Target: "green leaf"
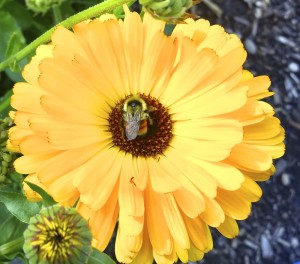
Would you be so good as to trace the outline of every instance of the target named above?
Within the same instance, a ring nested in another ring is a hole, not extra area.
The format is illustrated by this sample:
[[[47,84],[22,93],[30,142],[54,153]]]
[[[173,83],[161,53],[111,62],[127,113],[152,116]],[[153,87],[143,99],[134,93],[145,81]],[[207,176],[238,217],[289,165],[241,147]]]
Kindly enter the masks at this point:
[[[5,55],[5,59],[7,59],[11,57],[16,53],[22,48],[24,43],[22,38],[22,34],[21,36],[20,33],[15,31],[16,32],[13,32],[9,39],[7,46]],[[18,64],[17,64],[15,60],[10,66],[11,71],[15,72],[20,71],[20,68]]]
[[[164,31],[165,34],[169,36],[171,35],[175,27],[175,25],[171,24],[166,24]]]
[[[97,250],[98,249],[93,248],[93,250],[90,256],[89,256],[87,264],[115,264],[115,262],[106,254]]]
[[[6,207],[8,211],[21,221],[25,223],[28,223],[31,217],[37,214],[40,210],[40,205],[37,203],[31,202],[27,200],[25,196],[19,193],[11,192],[0,190],[0,202],[2,202]]]
[[[43,199],[43,206],[46,207],[51,206],[55,204],[56,204],[55,200],[46,192],[40,187],[30,182],[25,181],[25,182],[31,189],[39,194]]]
[[[0,10],[0,29],[1,27],[0,34],[0,61],[4,61],[6,52],[12,34],[15,32],[15,34],[18,34],[19,41],[22,45],[18,47],[22,49],[25,45],[25,39],[22,33],[18,24],[15,19],[11,14],[6,11]],[[6,74],[10,77],[9,78],[15,82],[22,81],[23,79],[20,73],[16,73],[11,71],[12,70],[5,70]],[[25,65],[26,61],[27,60],[23,60],[18,64],[22,67]]]
[[[9,211],[8,211],[3,203],[0,203],[0,220],[1,226],[3,222],[6,221],[7,218],[11,217],[11,215]],[[2,238],[0,235],[0,243],[1,245]]]
[[[24,6],[24,4],[18,2],[20,1],[10,0],[5,0],[6,4],[4,5],[3,9],[9,12],[16,20],[19,26],[22,30],[25,30],[31,27],[33,23],[34,20],[32,14],[30,10]]]
[[[19,188],[19,190],[22,190],[23,188],[23,184],[24,176],[21,174],[17,172],[13,172],[10,174],[10,178],[14,181],[12,182],[16,183]]]
[[[2,245],[21,236],[26,228],[27,226],[28,225],[20,221],[15,217],[13,215],[9,214],[9,216],[5,221],[1,222],[0,227],[0,234],[1,232],[0,241],[0,245]],[[3,212],[1,209],[1,213]]]
[[[0,0],[0,8],[1,10],[6,3],[7,2],[10,0]]]
[[[120,7],[116,7],[113,11],[113,14],[118,18],[124,18],[125,14],[124,11],[123,6],[118,6]],[[133,0],[126,5],[130,8],[130,6],[136,2],[136,0]]]
[[[14,259],[17,255],[21,253],[20,251],[22,247],[15,247],[15,250],[10,250],[10,254],[7,253],[9,252],[7,249],[9,244],[14,243],[11,241],[18,240],[18,238],[23,237],[23,233],[26,228],[27,228],[27,224],[24,223],[20,221],[12,215],[10,213],[2,203],[0,203],[0,258],[0,263],[2,263],[6,261]]]
[[[0,98],[0,117],[4,117],[8,115],[8,112],[12,109],[10,105],[10,98],[12,94],[12,90],[8,90],[4,96]]]

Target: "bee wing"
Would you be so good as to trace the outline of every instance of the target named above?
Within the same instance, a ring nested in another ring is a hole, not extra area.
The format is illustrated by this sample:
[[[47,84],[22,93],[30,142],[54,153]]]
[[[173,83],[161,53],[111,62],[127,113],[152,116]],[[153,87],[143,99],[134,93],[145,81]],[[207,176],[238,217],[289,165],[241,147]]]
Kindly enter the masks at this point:
[[[125,133],[128,140],[132,140],[136,138],[138,134],[140,126],[141,115],[141,111],[136,111],[133,116],[129,113],[126,113],[125,124]]]

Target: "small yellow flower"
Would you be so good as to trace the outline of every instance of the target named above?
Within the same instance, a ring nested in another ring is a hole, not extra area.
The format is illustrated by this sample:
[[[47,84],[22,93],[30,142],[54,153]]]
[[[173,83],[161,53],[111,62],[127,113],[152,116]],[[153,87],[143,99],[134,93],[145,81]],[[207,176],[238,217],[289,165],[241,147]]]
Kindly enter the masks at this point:
[[[158,263],[171,263],[179,259],[184,262],[200,260],[213,246],[209,227],[216,227],[225,237],[235,237],[238,233],[237,220],[244,220],[250,213],[252,203],[260,199],[262,192],[256,181],[266,181],[274,172],[273,160],[284,154],[284,131],[271,106],[260,100],[273,94],[268,91],[271,82],[267,76],[254,77],[250,72],[243,70],[246,53],[238,37],[227,33],[219,25],[211,26],[208,21],[187,19],[185,24],[177,25],[170,37],[164,34],[165,23],[146,13],[142,21],[138,14],[127,10],[124,21],[111,17],[86,21],[75,26],[72,31],[60,27],[52,34],[52,43],[38,47],[36,55],[23,71],[25,82],[17,83],[14,88],[11,104],[16,110],[14,117],[15,126],[9,131],[10,143],[24,155],[15,162],[16,170],[37,180],[50,195],[61,204],[72,205],[77,201],[77,210],[89,221],[95,241],[94,246],[101,250],[105,249],[111,237],[118,218],[118,230],[115,249],[118,261],[126,263],[152,263],[153,259]]]
[[[77,263],[85,263],[91,251],[91,244],[92,236],[88,227],[86,220],[81,217],[75,209],[71,208],[66,208],[56,205],[51,207],[43,208],[38,215],[31,218],[28,227],[24,233],[25,242],[24,249],[25,254],[28,259],[30,264],[41,264],[68,263],[72,264]]]

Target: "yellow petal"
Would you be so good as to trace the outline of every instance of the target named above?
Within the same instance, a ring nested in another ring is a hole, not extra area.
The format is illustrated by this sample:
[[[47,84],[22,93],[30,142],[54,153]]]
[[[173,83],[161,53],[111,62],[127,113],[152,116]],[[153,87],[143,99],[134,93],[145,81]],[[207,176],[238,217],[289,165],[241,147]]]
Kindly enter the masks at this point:
[[[249,201],[254,202],[258,201],[261,197],[262,195],[262,191],[259,185],[249,177],[245,176],[245,180],[242,185],[240,189],[235,192],[238,192]]]
[[[189,259],[188,256],[188,250],[186,249],[182,249],[176,242],[175,245],[175,250],[178,257],[183,263],[187,263]]]
[[[225,164],[220,162],[216,163],[203,161],[200,160],[197,162],[199,166],[209,174],[216,180],[218,186],[224,189],[230,190],[234,190],[239,189],[244,180],[244,177],[242,173],[237,169],[233,166]]]
[[[44,58],[53,57],[53,50],[54,46],[51,44],[47,44],[49,45],[41,45],[37,48],[36,53],[36,55],[31,59],[30,63],[25,66],[22,72],[22,75],[27,82],[34,85],[38,88],[38,78],[40,73],[39,70],[39,65],[40,63]]]
[[[84,111],[82,111],[74,106],[67,103],[67,102],[63,101],[56,97],[52,96],[45,95],[40,98],[40,103],[42,107],[47,113],[51,115],[58,120],[66,122],[69,122],[77,124],[96,125],[100,123],[101,125],[101,119],[97,116]]]
[[[216,196],[217,184],[215,179],[198,165],[196,164],[191,163],[188,167],[185,168],[186,174],[185,174],[188,179],[193,183],[195,187],[208,197],[213,198]]]
[[[216,54],[212,50],[206,49],[197,54],[196,50],[193,56],[188,59],[180,61],[176,67],[169,82],[167,87],[165,88],[165,92],[161,94],[160,99],[164,105],[171,105],[185,97],[193,96],[192,92],[199,84],[204,79],[211,73],[217,62],[218,58]],[[191,81],[186,82],[187,78]]]
[[[47,139],[48,138],[44,138],[34,135],[28,135],[22,139],[19,145],[21,152],[25,155],[34,155],[38,154],[45,155],[43,154],[57,153],[57,150],[51,146],[51,145]]]
[[[225,217],[224,211],[223,210],[219,204],[217,203],[215,199],[212,199],[205,196],[203,196],[203,197],[205,201],[205,210],[200,216],[203,221],[208,225],[213,227],[217,227],[218,226],[224,221]]]
[[[249,215],[251,210],[251,205],[250,201],[247,201],[240,193],[236,192],[232,192],[220,189],[218,189],[218,194],[216,198],[216,200],[220,205],[224,211],[226,215],[230,217],[238,220],[242,220],[246,219]]]
[[[274,117],[266,117],[262,122],[251,125],[244,127],[244,140],[251,140],[266,139],[271,138],[276,136],[282,132],[282,128],[281,128],[279,119],[278,119]]]
[[[112,234],[114,230],[117,220],[119,209],[117,201],[118,194],[117,196],[118,187],[116,186],[111,194],[110,198],[109,198],[107,203],[100,209],[96,211],[92,211],[92,213],[89,221],[93,235],[97,240],[97,247],[101,252],[105,249],[109,242]],[[78,211],[81,212],[81,210]]]
[[[87,57],[86,53],[85,51],[76,37],[74,33],[61,26],[58,26],[54,32],[52,34],[51,38],[53,43],[55,47],[53,51],[55,57],[56,56],[60,56],[69,61],[73,59],[74,54],[79,54],[82,56]],[[69,47],[67,48],[64,47]]]
[[[89,146],[68,151],[61,151],[51,158],[46,161],[39,167],[37,171],[39,179],[46,184],[50,182],[67,173],[71,173],[74,170],[78,168],[97,153],[102,148],[96,145],[94,146]]]
[[[171,194],[159,194],[159,199],[162,205],[162,209],[169,229],[172,236],[180,248],[184,249],[188,249],[189,247],[189,239],[185,225],[180,212],[177,207],[176,202],[174,198]]]
[[[174,249],[171,254],[167,255],[162,255],[158,253],[154,250],[153,253],[154,259],[156,263],[163,264],[172,264],[177,261],[178,257],[177,259],[176,251]]]
[[[203,252],[197,248],[191,243],[191,246],[188,252],[188,256],[190,261],[195,262],[201,260],[204,256],[204,252]]]
[[[103,150],[76,169],[75,171],[71,172],[73,175],[73,183],[78,189],[81,194],[81,201],[86,204],[90,206],[91,209],[95,210],[99,209],[106,203],[109,198],[114,187],[118,182],[122,166],[124,153],[120,153],[114,149],[109,149],[107,150]]]
[[[183,217],[192,243],[190,244],[192,245],[203,252],[206,252],[212,249],[213,245],[213,242],[211,233],[207,225],[200,217],[193,219],[187,217]]]
[[[170,167],[165,160],[165,157],[161,157],[159,161],[153,160],[155,159],[150,158],[146,160],[148,165],[149,173],[149,175],[152,187],[155,192],[161,193],[165,193],[173,191],[179,189],[181,186],[177,179],[176,174],[173,174],[174,170],[174,168]]]
[[[122,263],[131,263],[139,251],[142,245],[143,236],[143,232],[142,231],[140,235],[134,236],[127,236],[122,234],[122,227],[119,225],[117,233],[115,248],[116,257],[119,262]]]
[[[162,211],[162,205],[159,198],[157,194],[155,193],[148,187],[145,192],[146,196],[145,197],[145,206],[147,209],[146,215],[147,223],[147,227],[150,241],[153,248],[153,251],[160,255],[170,255],[173,251],[173,239],[168,228],[165,217]]]
[[[201,194],[199,193],[201,196],[196,196],[191,193],[185,189],[181,188],[181,189],[175,191],[173,195],[179,207],[182,211],[184,213],[188,216],[192,218],[196,218],[199,214],[205,210],[205,205]]]
[[[131,216],[136,216],[140,217],[144,215],[144,201],[143,192],[137,188],[134,182],[135,177],[137,173],[134,169],[131,155],[126,155],[123,160],[123,164],[120,175],[120,179],[119,204],[122,212]]]
[[[111,133],[106,131],[102,128],[98,126],[76,125],[78,126],[74,125],[70,127],[66,126],[65,128],[58,129],[54,128],[50,128],[48,132],[48,140],[51,146],[52,146],[56,149],[60,149],[65,150],[78,148],[93,144],[97,144],[99,143],[104,144],[109,147],[112,143],[111,142]]]
[[[64,174],[66,175],[60,177],[48,185],[47,186],[47,192],[57,201],[65,206],[71,207],[75,204],[78,199],[80,194],[77,189],[72,185],[73,175],[71,174]]]
[[[263,151],[262,151],[254,146],[242,143],[241,143],[232,148],[232,150],[228,160],[240,168],[255,172],[256,171],[264,171],[268,170],[271,166],[272,164],[272,160],[271,156],[267,153]]]
[[[12,107],[18,110],[30,113],[44,114],[45,112],[42,108],[40,104],[40,98],[43,94],[43,92],[35,87],[29,84],[20,82],[20,83],[15,84],[15,85],[13,89],[13,94],[11,98],[11,103]]]
[[[44,188],[44,187],[39,180],[36,175],[37,174],[29,174],[24,180],[23,185],[23,189],[27,199],[32,202],[38,202],[42,200],[42,198],[39,194],[32,190],[26,182],[32,183],[42,188]]]
[[[227,217],[226,215],[225,220],[217,229],[222,235],[228,238],[232,238],[231,239],[237,236],[239,232],[239,228],[235,220],[228,216]]]
[[[152,264],[153,262],[153,256],[151,243],[150,243],[147,229],[146,224],[145,222],[143,237],[143,241],[142,246],[139,251],[137,255],[135,257],[132,262],[132,264],[142,264],[140,263],[147,264]]]
[[[14,166],[17,171],[22,174],[28,174],[36,172],[39,167],[45,162],[53,157],[59,153],[49,153],[51,154],[39,155],[30,156],[28,155],[19,157],[14,163]]]

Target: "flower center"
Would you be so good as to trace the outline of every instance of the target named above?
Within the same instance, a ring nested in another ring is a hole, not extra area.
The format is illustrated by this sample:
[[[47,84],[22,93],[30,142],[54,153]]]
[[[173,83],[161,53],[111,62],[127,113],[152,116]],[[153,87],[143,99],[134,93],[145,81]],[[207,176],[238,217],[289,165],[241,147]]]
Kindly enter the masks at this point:
[[[76,238],[76,232],[71,228],[75,225],[65,220],[63,222],[59,222],[51,220],[51,222],[49,221],[49,225],[44,226],[44,230],[40,233],[41,238],[36,242],[40,253],[43,257],[47,259],[52,263],[56,263],[58,261],[67,260],[68,256],[72,255],[70,248],[74,242],[74,238]]]
[[[173,136],[172,130],[173,122],[170,115],[165,107],[155,98],[142,94],[135,96],[128,96],[117,103],[112,110],[109,116],[109,129],[112,134],[113,143],[123,151],[132,154],[133,156],[152,157],[156,157],[162,154],[168,146]]]

